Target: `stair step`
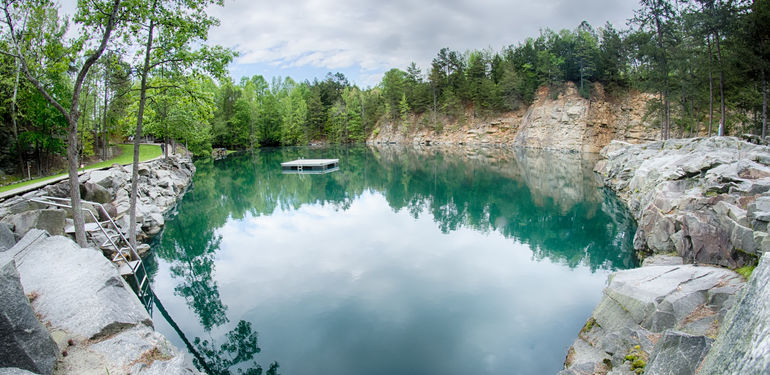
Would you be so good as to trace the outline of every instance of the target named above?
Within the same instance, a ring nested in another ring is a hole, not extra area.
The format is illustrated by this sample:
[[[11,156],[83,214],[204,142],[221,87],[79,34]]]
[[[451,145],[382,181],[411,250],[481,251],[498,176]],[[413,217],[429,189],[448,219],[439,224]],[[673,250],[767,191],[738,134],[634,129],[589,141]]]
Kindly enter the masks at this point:
[[[94,222],[90,223],[86,223],[85,226],[85,231],[91,233],[89,232],[94,232],[101,231],[101,226],[97,223],[92,223]],[[67,225],[65,228],[65,233],[74,233],[75,231],[74,225]]]
[[[140,262],[141,261],[135,260],[137,261],[129,261],[128,263],[122,262],[121,263],[119,269],[121,276],[127,276],[133,274],[138,266]]]

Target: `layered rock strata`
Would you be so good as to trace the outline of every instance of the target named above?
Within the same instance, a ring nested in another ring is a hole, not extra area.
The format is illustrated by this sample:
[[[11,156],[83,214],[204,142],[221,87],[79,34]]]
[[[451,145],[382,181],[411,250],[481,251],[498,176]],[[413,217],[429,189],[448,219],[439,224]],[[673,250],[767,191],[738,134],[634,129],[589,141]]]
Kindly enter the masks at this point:
[[[561,91],[553,91],[544,86],[538,90],[531,105],[516,111],[488,117],[469,112],[458,118],[438,117],[434,120],[431,112],[409,119],[405,125],[402,121],[383,120],[366,142],[376,144],[392,143],[409,144],[451,144],[470,145],[501,144],[535,148],[568,151],[598,152],[612,140],[621,140],[634,143],[656,140],[659,132],[651,126],[645,116],[647,103],[653,97],[644,93],[630,92],[618,97],[608,97],[599,83],[595,85],[590,99],[583,98],[574,83],[567,83]]]

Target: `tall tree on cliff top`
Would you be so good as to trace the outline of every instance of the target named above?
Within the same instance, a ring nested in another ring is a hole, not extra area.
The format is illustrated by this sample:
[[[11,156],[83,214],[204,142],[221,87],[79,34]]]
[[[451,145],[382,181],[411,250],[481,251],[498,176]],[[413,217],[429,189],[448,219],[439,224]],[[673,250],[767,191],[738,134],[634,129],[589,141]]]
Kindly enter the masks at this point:
[[[79,159],[77,142],[80,96],[83,84],[88,72],[107,47],[114,30],[121,20],[121,0],[92,1],[90,7],[86,7],[84,2],[78,2],[78,10],[73,20],[81,26],[80,34],[66,49],[59,51],[42,50],[42,45],[31,45],[26,49],[23,41],[26,37],[20,27],[20,22],[31,12],[54,7],[54,3],[49,0],[2,0],[3,19],[2,31],[8,34],[11,44],[11,50],[2,52],[15,57],[25,76],[54,108],[62,113],[68,124],[67,149],[69,184],[76,239],[77,243],[82,247],[86,246],[85,223],[81,210],[78,174]],[[55,97],[47,84],[44,70],[49,66],[68,63],[79,64],[73,87],[71,97]],[[53,52],[60,56],[50,56]]]
[[[154,70],[167,66],[179,71],[184,71],[193,74],[201,68],[217,75],[224,75],[225,68],[234,55],[230,52],[218,46],[211,48],[204,46],[197,50],[192,50],[192,45],[205,41],[210,27],[218,24],[218,19],[206,15],[206,8],[211,5],[223,5],[223,0],[135,0],[136,13],[131,34],[127,38],[134,37],[136,45],[142,45],[138,55],[142,57],[138,70],[140,78],[140,89],[134,148],[129,215],[130,219],[129,240],[132,246],[136,246],[136,203],[138,191],[138,176],[139,146],[142,133],[142,126],[148,90],[155,88],[148,85],[150,75]]]
[[[656,88],[661,95],[661,139],[668,139],[670,130],[670,97],[669,63],[671,50],[675,43],[671,25],[675,16],[674,8],[668,0],[640,0],[642,8],[636,11],[632,21],[639,27],[639,31],[649,33],[651,48],[647,49],[650,63]]]

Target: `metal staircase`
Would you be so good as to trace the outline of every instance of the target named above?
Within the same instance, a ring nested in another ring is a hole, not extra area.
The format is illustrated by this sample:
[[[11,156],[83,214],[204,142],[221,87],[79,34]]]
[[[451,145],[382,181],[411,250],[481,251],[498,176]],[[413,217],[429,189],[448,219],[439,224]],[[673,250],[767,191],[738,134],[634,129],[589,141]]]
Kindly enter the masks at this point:
[[[118,268],[122,276],[131,276],[128,281],[132,286],[140,300],[147,310],[151,313],[153,304],[153,293],[149,284],[148,274],[141,258],[136,250],[131,244],[108,212],[101,203],[82,200],[81,201],[99,210],[98,214],[107,220],[100,221],[98,215],[86,207],[80,207],[83,213],[92,219],[92,222],[86,224],[86,235],[102,249],[112,250],[114,254],[110,259]],[[72,210],[70,198],[63,198],[47,196],[33,198],[27,198],[28,201],[50,206]],[[95,238],[97,233],[101,233],[106,239],[99,244],[99,239]]]

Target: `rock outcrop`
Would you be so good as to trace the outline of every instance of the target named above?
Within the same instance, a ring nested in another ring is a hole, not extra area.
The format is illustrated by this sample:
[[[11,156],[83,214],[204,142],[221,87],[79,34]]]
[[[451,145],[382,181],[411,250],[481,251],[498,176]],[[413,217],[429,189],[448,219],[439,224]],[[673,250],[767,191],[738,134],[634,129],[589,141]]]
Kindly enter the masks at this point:
[[[596,85],[593,97],[589,100],[580,96],[574,84],[568,84],[563,93],[552,99],[547,87],[539,89],[534,101],[522,120],[519,132],[516,137],[514,144],[518,146],[587,152],[598,152],[612,140],[622,140],[634,143],[656,140],[655,131],[644,122],[646,102],[652,98],[648,95],[639,93],[626,94],[620,99],[609,99],[600,85]]]
[[[23,290],[16,267],[15,262],[12,260],[0,266],[0,321],[0,367],[12,367],[28,370],[40,374],[52,374],[57,359],[58,349],[55,343],[46,329],[38,320]]]
[[[699,373],[704,375],[733,373],[750,375],[770,373],[770,255],[764,254],[754,271],[748,284],[734,307],[726,316],[711,350],[705,360],[702,369]]]
[[[655,140],[659,134],[645,121],[646,104],[653,96],[637,92],[630,92],[617,98],[606,95],[601,85],[596,83],[590,100],[582,97],[573,83],[567,83],[559,95],[553,95],[545,86],[539,89],[532,104],[527,108],[487,118],[469,112],[460,118],[437,117],[436,121],[443,125],[433,124],[432,114],[428,113],[412,118],[406,127],[399,121],[383,120],[369,138],[367,143],[462,144],[501,144],[566,151],[598,152],[613,139],[636,143]]]
[[[53,374],[199,374],[188,359],[160,334],[153,330],[150,316],[119,274],[117,270],[99,251],[88,248],[80,248],[71,240],[62,236],[50,237],[42,231],[32,230],[13,248],[3,254],[5,260],[10,254],[18,265],[20,280],[26,294],[32,296],[31,306],[35,313],[45,325],[62,354],[58,360]]]
[[[654,142],[642,145],[614,142],[603,150],[602,155],[607,158],[597,163],[596,170],[603,176],[605,184],[614,190],[627,203],[638,223],[638,229],[634,241],[635,249],[643,255],[676,253],[688,263],[696,262],[736,268],[751,263],[770,248],[768,225],[770,221],[770,148],[753,144],[731,137],[713,137],[709,138],[682,139]]]
[[[649,266],[613,273],[601,300],[568,352],[564,370],[559,374],[635,374],[637,369],[644,369],[646,374],[691,374],[700,364],[717,333],[718,325],[734,302],[733,295],[741,289],[745,283],[740,275],[730,270],[708,266],[683,265]]]

